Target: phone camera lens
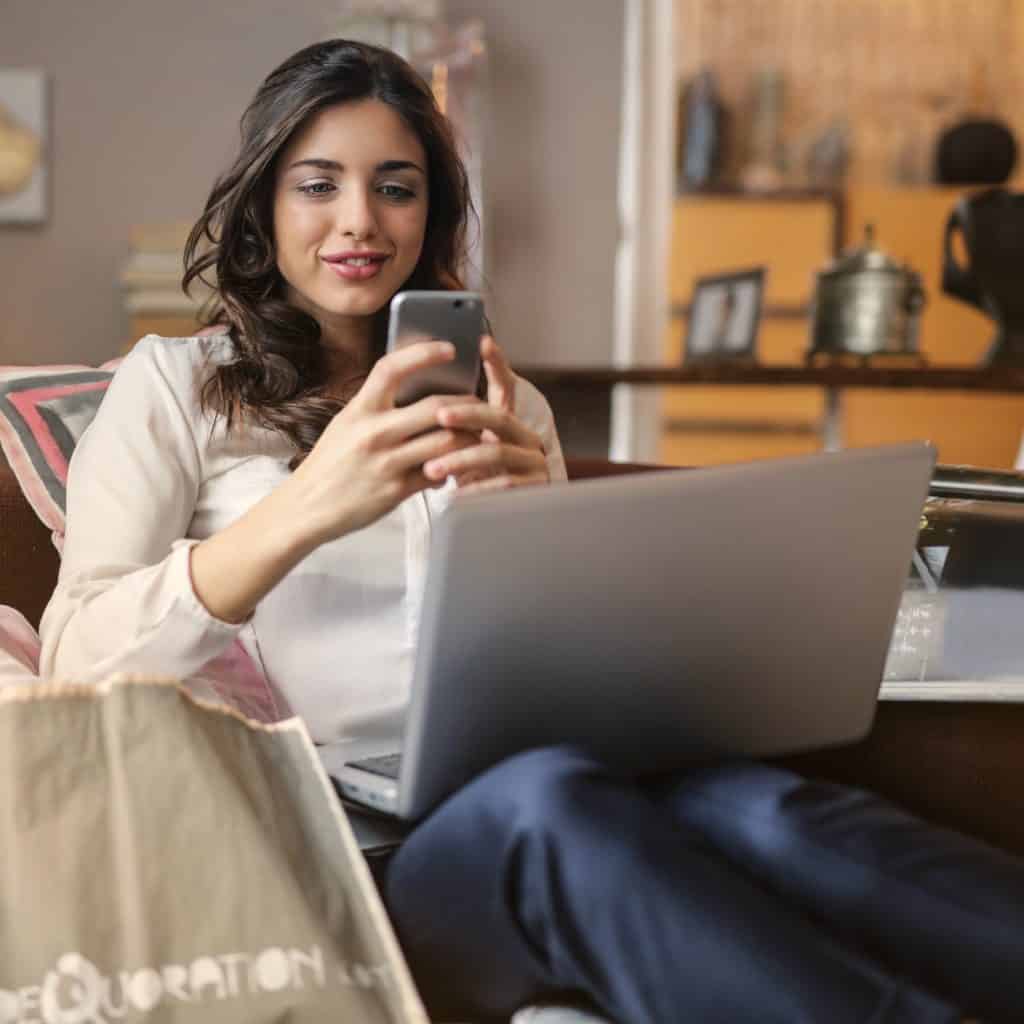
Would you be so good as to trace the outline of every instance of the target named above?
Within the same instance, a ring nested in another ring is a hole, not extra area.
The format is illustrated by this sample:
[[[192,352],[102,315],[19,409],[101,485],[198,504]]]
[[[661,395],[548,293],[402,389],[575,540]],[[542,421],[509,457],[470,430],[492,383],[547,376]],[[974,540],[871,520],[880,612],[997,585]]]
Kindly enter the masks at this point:
[[[463,300],[459,299],[454,300],[453,304],[456,309],[463,307]]]

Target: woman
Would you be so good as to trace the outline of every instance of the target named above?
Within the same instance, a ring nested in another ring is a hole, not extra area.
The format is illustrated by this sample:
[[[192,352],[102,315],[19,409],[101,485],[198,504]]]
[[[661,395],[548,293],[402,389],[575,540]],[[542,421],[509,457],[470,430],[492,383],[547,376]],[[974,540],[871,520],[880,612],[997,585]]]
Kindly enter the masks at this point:
[[[395,409],[396,386],[419,368],[452,358],[450,346],[430,342],[382,355],[388,301],[400,288],[457,288],[468,205],[465,174],[428,89],[399,58],[375,48],[335,40],[304,49],[270,74],[243,118],[240,156],[216,185],[187,246],[185,285],[209,270],[217,274],[210,332],[187,340],[144,339],[126,359],[71,462],[64,558],[58,588],[43,618],[43,673],[87,679],[126,669],[200,678],[238,640],[319,741],[368,730],[403,713],[429,524],[453,494],[564,480],[564,465],[549,408],[537,391],[513,375],[493,338],[481,340],[487,397],[435,397]],[[415,828],[379,875],[380,889],[428,1004],[462,1014],[504,1016],[527,1001],[563,990],[583,993],[618,1021],[957,1021],[963,1008],[999,1015],[1023,1004],[1024,872],[1010,858],[923,824],[863,794],[821,787],[757,765],[724,766],[677,780],[624,781],[579,751],[560,748],[521,754],[481,775]]]

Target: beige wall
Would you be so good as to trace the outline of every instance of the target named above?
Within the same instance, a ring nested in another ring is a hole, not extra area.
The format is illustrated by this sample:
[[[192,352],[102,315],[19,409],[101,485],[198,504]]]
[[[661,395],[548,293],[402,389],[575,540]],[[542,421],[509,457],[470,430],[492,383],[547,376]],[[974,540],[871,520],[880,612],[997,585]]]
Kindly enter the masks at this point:
[[[138,223],[189,220],[197,214],[215,174],[228,158],[236,139],[238,116],[262,77],[289,53],[330,32],[333,0],[248,0],[243,4],[211,4],[206,0],[86,0],[4,0],[0,5],[0,67],[42,67],[52,74],[51,216],[43,227],[0,227],[0,363],[95,362],[115,354],[127,331],[116,279],[128,252],[130,227]],[[489,281],[494,294],[491,311],[499,335],[519,362],[583,363],[603,362],[610,358],[623,10],[622,0],[449,0],[451,20],[479,14],[487,25],[492,53],[493,123],[489,160]]]

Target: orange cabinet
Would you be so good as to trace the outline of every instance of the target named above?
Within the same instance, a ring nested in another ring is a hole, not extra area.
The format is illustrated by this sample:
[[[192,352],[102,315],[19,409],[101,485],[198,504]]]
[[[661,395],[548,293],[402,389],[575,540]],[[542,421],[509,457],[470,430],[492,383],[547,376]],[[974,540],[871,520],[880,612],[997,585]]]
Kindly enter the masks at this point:
[[[920,349],[931,365],[976,365],[994,332],[991,322],[977,311],[941,293],[942,238],[946,219],[960,192],[953,189],[857,187],[832,200],[827,194],[784,195],[769,198],[744,195],[681,196],[675,206],[670,274],[673,317],[666,330],[665,357],[668,365],[679,365],[694,282],[700,276],[761,264],[768,268],[763,316],[758,339],[758,360],[766,364],[801,364],[808,343],[809,311],[816,272],[830,260],[837,249],[860,243],[867,223],[874,223],[878,243],[893,257],[914,267],[922,276],[929,297],[921,321]],[[819,429],[825,400],[817,389],[698,387],[665,388],[662,397],[661,460],[679,464],[706,464],[804,452],[820,447]],[[1024,396],[915,391],[891,392],[852,390],[842,393],[842,442],[848,447],[927,437],[938,446],[940,461],[1006,467],[1013,464],[1024,428]]]

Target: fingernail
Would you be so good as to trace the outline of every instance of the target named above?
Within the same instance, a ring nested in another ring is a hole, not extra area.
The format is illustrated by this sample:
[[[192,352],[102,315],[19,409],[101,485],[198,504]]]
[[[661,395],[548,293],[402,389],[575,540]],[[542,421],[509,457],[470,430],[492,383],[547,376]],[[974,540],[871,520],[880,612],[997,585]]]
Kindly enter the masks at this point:
[[[424,466],[424,471],[425,475],[431,478],[440,478],[447,475],[443,462],[433,461],[429,461]]]

